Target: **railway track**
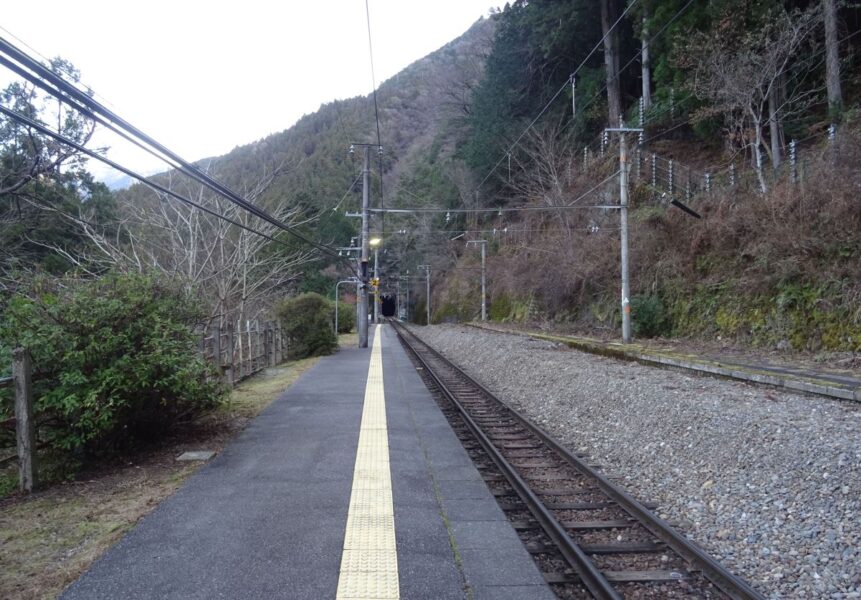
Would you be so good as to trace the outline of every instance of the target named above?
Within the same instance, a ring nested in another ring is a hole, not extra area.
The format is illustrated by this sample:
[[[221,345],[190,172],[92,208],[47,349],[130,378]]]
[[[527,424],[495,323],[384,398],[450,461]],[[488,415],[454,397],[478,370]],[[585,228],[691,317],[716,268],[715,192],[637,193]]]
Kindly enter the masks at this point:
[[[585,461],[584,457],[572,454],[399,323],[391,321],[400,339],[415,361],[425,382],[437,395],[438,402],[499,503],[557,595],[562,598],[638,599],[655,598],[707,598],[764,599],[763,595],[720,565],[717,561]]]

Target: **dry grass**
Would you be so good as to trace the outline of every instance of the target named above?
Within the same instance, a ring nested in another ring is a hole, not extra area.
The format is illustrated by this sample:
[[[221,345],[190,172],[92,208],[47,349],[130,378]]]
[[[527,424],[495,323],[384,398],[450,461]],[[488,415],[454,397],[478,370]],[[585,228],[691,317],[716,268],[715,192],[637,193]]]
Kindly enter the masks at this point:
[[[861,182],[856,165],[861,158],[861,130],[846,129],[839,137],[836,148],[820,143],[805,152],[802,184],[792,185],[784,173],[766,195],[745,187],[716,190],[712,195],[695,197],[690,203],[704,217],[698,220],[660,202],[647,187],[634,185],[630,221],[631,288],[634,295],[666,294],[667,299],[684,300],[699,290],[715,290],[742,298],[750,305],[758,298],[777,298],[783,290],[827,289],[816,309],[826,314],[851,313],[856,329],[861,318],[858,300],[861,296],[861,268],[858,259],[861,242]],[[618,217],[615,212],[581,211],[567,215],[524,214],[519,223],[508,223],[515,233],[497,238],[487,266],[492,298],[506,297],[534,305],[539,315],[577,321],[584,327],[610,327],[618,313],[619,257]],[[577,178],[566,196],[576,198],[606,174],[604,170]],[[461,279],[477,290],[474,274],[450,274],[443,285],[456,298]],[[615,183],[609,183],[605,200],[615,202]],[[462,266],[474,266],[474,259],[465,254]],[[674,140],[672,148],[687,150],[688,146]],[[590,224],[601,226],[597,234],[587,231]],[[809,349],[816,351],[814,335]],[[774,337],[784,335],[775,328]],[[519,228],[531,233],[516,233]]]
[[[246,424],[319,359],[311,358],[268,369],[241,384],[232,392],[230,403],[197,424],[193,430],[182,433],[164,447],[141,456],[130,457],[124,464],[107,467],[85,474],[77,481],[54,486],[27,497],[15,496],[0,501],[0,598],[5,600],[54,598],[98,557],[159,503],[174,492],[200,465],[176,462],[174,457],[185,450],[202,448],[218,450]]]

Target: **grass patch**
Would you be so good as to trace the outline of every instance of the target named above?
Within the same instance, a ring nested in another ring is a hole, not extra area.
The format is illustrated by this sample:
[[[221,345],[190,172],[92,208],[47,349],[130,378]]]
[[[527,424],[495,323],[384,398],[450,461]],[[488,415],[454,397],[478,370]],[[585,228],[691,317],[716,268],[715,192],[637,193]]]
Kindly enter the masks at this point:
[[[218,450],[319,359],[309,358],[267,369],[243,382],[232,391],[229,402],[199,421],[192,430],[181,432],[173,440],[145,455],[129,457],[122,462],[82,473],[77,480],[49,487],[29,496],[14,495],[0,500],[0,598],[7,600],[54,599],[101,554],[115,543],[144,516],[175,491],[200,465],[176,462],[174,457],[186,450],[204,448]],[[10,478],[4,473],[0,485]]]
[[[345,349],[346,348],[358,348],[358,332],[351,332],[353,333],[341,334],[338,337],[338,342],[339,348]]]

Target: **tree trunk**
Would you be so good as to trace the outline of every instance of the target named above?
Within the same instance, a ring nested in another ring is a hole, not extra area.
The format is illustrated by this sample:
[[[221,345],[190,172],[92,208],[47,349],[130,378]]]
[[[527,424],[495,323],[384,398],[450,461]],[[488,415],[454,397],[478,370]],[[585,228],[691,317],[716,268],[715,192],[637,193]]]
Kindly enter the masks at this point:
[[[781,121],[778,115],[779,99],[779,79],[772,84],[768,99],[770,141],[772,166],[775,171],[779,168],[782,161],[781,140]]]
[[[648,8],[644,7],[643,11],[641,40],[642,42],[641,62],[642,68],[642,94],[644,111],[648,111],[651,105],[651,90],[650,79],[651,75],[650,54],[650,47],[648,27]]]
[[[609,122],[611,126],[618,125],[621,112],[620,83],[619,79],[618,32],[616,28],[611,29],[618,18],[617,0],[601,0],[601,12],[602,28],[604,36],[604,58],[606,74]]]
[[[828,104],[831,111],[838,114],[842,109],[843,102],[842,98],[839,51],[838,44],[837,15],[836,0],[823,0],[823,10],[826,51],[826,80]]]
[[[762,148],[763,143],[762,134],[762,124],[758,116],[753,110],[751,113],[755,136],[754,145],[754,165],[761,191],[764,195],[768,189],[763,171]]]

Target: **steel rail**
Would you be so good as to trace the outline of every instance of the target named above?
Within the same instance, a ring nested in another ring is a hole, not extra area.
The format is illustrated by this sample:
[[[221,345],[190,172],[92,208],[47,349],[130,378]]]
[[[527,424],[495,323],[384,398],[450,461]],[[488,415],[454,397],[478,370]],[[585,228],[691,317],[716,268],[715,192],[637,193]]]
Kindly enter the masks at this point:
[[[437,357],[450,364],[446,359],[442,358],[416,336],[398,324],[395,329],[404,344],[424,367],[426,373],[440,390],[452,403],[457,409],[472,433],[535,518],[541,528],[556,545],[565,559],[576,572],[582,582],[595,598],[605,600],[622,600],[622,597],[567,532],[563,526],[530,488],[477,424],[465,408],[414,346],[403,334],[405,332],[421,343]]]
[[[539,427],[506,403],[498,398],[484,386],[415,335],[404,328],[413,337],[420,340],[429,352],[488,397],[502,405],[523,426],[538,437],[578,472],[594,480],[604,493],[617,503],[620,507],[651,533],[703,574],[712,583],[733,600],[766,600],[766,597],[741,578],[731,573],[700,547],[671,527],[671,525],[656,515],[623,489],[615,484],[563,447]]]

